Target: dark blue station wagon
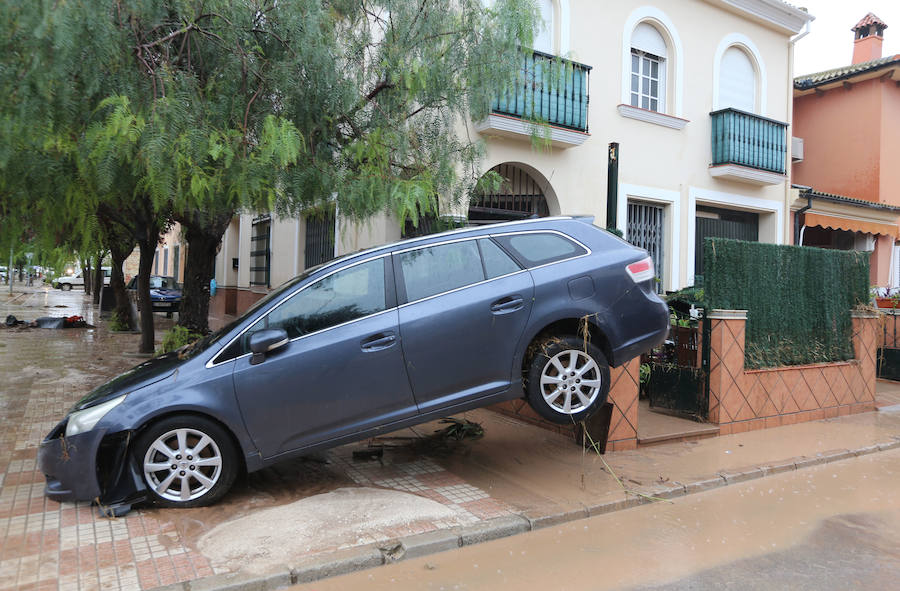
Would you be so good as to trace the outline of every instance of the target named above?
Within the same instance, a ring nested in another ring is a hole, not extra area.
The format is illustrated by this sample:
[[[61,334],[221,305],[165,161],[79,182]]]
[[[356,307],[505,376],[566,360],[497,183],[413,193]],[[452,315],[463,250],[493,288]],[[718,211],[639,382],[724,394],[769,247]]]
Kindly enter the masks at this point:
[[[190,507],[210,504],[225,494],[240,471],[254,471],[283,459],[358,440],[496,402],[523,397],[543,418],[560,423],[578,422],[593,414],[608,398],[610,366],[618,366],[664,341],[668,327],[667,306],[656,296],[653,264],[647,253],[592,225],[590,218],[544,218],[453,231],[405,241],[346,256],[306,272],[278,288],[225,328],[186,348],[142,364],[86,395],[42,442],[38,462],[47,479],[46,496],[60,501],[95,500],[114,506],[149,500],[164,506]],[[586,343],[582,333],[585,322],[590,332]]]

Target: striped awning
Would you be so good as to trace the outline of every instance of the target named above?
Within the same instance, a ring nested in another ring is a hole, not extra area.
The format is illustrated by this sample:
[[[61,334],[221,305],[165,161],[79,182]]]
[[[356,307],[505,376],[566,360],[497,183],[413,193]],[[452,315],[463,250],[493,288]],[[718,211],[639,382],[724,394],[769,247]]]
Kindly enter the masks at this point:
[[[809,212],[804,214],[804,225],[809,226],[818,226],[831,229],[882,235],[891,236],[895,238],[900,234],[897,224],[892,224],[880,222],[861,220],[817,213]]]

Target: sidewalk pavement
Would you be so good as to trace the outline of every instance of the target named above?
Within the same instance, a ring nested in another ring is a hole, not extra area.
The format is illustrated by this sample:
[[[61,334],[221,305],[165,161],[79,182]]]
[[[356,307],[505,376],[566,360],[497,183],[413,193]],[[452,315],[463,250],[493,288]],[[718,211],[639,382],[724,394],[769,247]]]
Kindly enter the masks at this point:
[[[13,297],[0,293],[0,313],[29,320],[36,316],[81,314],[98,328],[61,330],[0,329],[0,562],[0,589],[149,589],[167,585],[187,589],[267,589],[444,550],[663,499],[900,446],[900,412],[888,410],[695,441],[664,444],[601,456],[582,450],[566,438],[483,409],[464,416],[483,425],[484,437],[457,443],[429,437],[441,424],[431,423],[358,444],[340,447],[316,458],[290,461],[245,477],[220,504],[204,509],[176,510],[141,507],[118,519],[102,518],[89,504],[54,503],[43,498],[44,479],[34,464],[39,441],[74,402],[92,388],[139,361],[122,355],[137,350],[138,335],[111,334],[94,314],[82,293],[35,288],[23,293],[19,287]],[[371,445],[382,447],[382,458],[357,460],[352,454]],[[894,384],[878,382],[889,397],[898,393]]]

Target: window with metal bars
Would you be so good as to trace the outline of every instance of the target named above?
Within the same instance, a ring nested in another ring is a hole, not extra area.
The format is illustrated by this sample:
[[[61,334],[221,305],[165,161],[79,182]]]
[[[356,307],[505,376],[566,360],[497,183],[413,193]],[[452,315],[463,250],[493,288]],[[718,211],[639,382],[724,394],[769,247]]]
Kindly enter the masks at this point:
[[[653,261],[654,268],[660,281],[657,282],[657,291],[662,293],[663,287],[662,279],[663,275],[664,233],[664,207],[645,203],[629,202],[627,206],[627,218],[626,239],[632,244],[648,251]]]
[[[305,268],[309,268],[326,262],[335,258],[335,228],[336,222],[335,211],[333,207],[323,212],[318,212],[306,217],[305,254]]]
[[[270,245],[271,243],[271,224],[270,219],[267,215],[266,217],[255,220],[253,225],[251,239],[251,248],[250,285],[270,287],[270,277],[271,255]]]

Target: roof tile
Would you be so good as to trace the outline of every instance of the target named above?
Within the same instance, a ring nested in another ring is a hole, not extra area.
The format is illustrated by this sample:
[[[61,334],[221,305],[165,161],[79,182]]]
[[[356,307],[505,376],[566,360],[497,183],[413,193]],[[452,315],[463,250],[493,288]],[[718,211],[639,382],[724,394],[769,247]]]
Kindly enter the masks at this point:
[[[900,54],[897,54],[873,60],[832,69],[820,72],[797,77],[794,80],[794,87],[801,90],[805,90],[830,82],[874,70],[891,65],[895,63],[900,64]]]

